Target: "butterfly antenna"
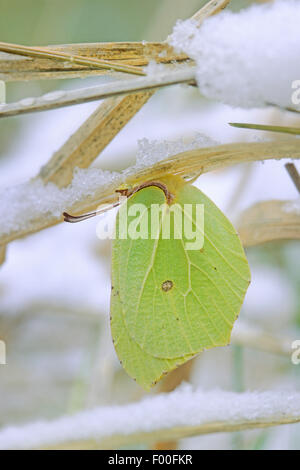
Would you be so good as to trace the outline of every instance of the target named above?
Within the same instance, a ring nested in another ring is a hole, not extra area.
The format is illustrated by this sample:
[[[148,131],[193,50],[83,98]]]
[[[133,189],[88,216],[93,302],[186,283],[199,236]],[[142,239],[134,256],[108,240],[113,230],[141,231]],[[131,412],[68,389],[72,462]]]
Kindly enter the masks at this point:
[[[63,212],[64,221],[67,222],[71,223],[75,223],[80,222],[101,214],[109,210],[118,206],[120,202],[116,202],[118,203],[111,204],[101,209],[88,213],[77,216],[72,215],[66,212]]]

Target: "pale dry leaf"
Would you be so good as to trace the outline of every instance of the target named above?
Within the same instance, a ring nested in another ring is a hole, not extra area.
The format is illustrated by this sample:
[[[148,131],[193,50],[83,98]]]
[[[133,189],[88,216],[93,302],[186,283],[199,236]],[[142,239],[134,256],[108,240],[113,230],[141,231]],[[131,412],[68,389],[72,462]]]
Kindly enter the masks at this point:
[[[297,211],[296,205],[293,211],[293,201],[287,201],[273,200],[260,202],[250,207],[242,213],[237,226],[242,242],[244,246],[250,246],[278,240],[300,240],[300,210]]]

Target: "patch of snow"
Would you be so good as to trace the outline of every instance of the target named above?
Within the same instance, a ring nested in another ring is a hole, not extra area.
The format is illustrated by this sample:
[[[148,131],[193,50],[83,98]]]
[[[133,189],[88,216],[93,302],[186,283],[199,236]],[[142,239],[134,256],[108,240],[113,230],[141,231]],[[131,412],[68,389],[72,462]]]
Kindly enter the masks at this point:
[[[200,29],[194,20],[178,21],[168,41],[177,51],[183,52],[196,61],[197,67],[196,77],[199,89],[204,96],[236,106],[249,107],[255,107],[264,106],[268,103],[274,103],[281,106],[292,106],[292,82],[300,76],[300,63],[298,59],[300,44],[299,26],[300,20],[300,2],[295,0],[278,0],[261,5],[254,5],[237,13],[226,11],[205,20]]]
[[[120,179],[120,174],[116,172],[111,172],[93,168],[89,169],[75,169],[74,176],[72,182],[67,188],[59,189],[55,184],[51,183],[44,185],[41,179],[37,179],[29,182],[3,189],[0,192],[0,216],[3,220],[3,224],[1,224],[0,235],[7,234],[11,232],[26,229],[29,222],[40,217],[50,216],[58,219],[65,210],[77,201],[81,200],[85,195],[93,195],[96,190],[101,186],[105,187],[114,181]]]
[[[156,140],[150,141],[146,138],[138,140],[137,163],[137,167],[140,168],[146,167],[169,157],[186,151],[193,150],[199,148],[217,145],[219,143],[201,133],[194,133],[196,134],[189,139],[185,139],[181,138],[176,140],[164,140],[160,141]]]
[[[66,416],[51,422],[39,422],[18,427],[10,427],[0,431],[0,449],[27,449],[73,441],[90,440],[97,440],[117,434],[126,435],[184,426],[197,426],[215,422],[239,423],[240,422],[262,420],[279,420],[289,417],[300,418],[300,394],[296,392],[283,391],[247,392],[241,394],[217,390],[208,392],[193,389],[190,385],[184,384],[176,390],[170,393],[146,398],[137,403],[120,406],[103,407],[78,413],[72,416]]]
[[[163,73],[166,69],[165,65],[158,63],[154,60],[150,60],[147,66],[146,65],[143,69],[147,76],[155,76],[156,74]]]

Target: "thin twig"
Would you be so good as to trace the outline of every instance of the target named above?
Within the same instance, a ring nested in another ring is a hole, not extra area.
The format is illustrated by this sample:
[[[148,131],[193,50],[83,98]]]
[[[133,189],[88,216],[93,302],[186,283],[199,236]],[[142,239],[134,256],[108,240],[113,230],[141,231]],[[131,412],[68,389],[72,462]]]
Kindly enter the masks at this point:
[[[300,176],[296,167],[293,163],[287,163],[286,162],[285,167],[289,174],[299,193],[300,193]]]
[[[295,113],[300,113],[300,110],[298,110],[292,107],[288,107],[280,106],[276,104],[270,102],[266,102],[267,107],[268,106],[272,106],[280,110],[287,111]]]
[[[252,129],[256,130],[267,131],[282,133],[285,133],[293,135],[300,135],[300,128],[291,127],[283,126],[263,125],[246,123],[245,123],[229,123],[230,126],[238,128]]]

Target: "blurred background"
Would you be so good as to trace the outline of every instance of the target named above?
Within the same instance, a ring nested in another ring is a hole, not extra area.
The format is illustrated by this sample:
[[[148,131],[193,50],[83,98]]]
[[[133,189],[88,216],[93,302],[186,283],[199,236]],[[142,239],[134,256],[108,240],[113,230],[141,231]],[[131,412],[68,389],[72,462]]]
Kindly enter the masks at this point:
[[[50,419],[100,405],[133,402],[144,396],[144,392],[123,371],[114,352],[109,329],[110,267],[110,242],[97,239],[96,226],[104,220],[100,218],[75,225],[61,224],[12,243],[7,248],[6,262],[0,267],[0,339],[5,340],[7,348],[7,365],[0,365],[0,427],[43,419]],[[198,0],[151,0],[109,0],[0,0],[0,23],[1,41],[30,45],[38,45],[114,41],[159,41],[166,38],[176,20],[188,18],[206,2]],[[200,133],[220,143],[262,139],[262,133],[230,128],[227,123],[240,121],[297,125],[294,115],[270,109],[243,110],[212,102],[202,98],[196,88],[177,86],[157,92],[111,143],[93,165],[103,169],[120,170],[135,162],[139,140],[175,141],[181,139],[191,143]],[[300,338],[300,294],[299,243],[290,241],[249,248],[247,252],[252,272],[252,281],[239,320],[261,327],[267,332],[294,340]],[[0,123],[0,184],[3,188],[23,182],[36,175],[40,169],[100,103],[89,103],[31,115],[2,119]],[[203,353],[195,360],[187,378],[191,383],[206,390],[218,388],[239,391],[248,390],[297,389],[300,382],[300,367],[292,364],[290,358],[233,345]],[[298,194],[284,168],[284,162],[268,161],[234,167],[202,176],[196,183],[235,223],[240,212],[258,201],[274,199],[296,199]],[[300,449],[300,425],[291,425],[264,430],[196,437],[178,443],[179,447],[187,449],[268,448]],[[97,84],[105,78],[95,76],[89,79],[53,80],[8,83],[7,102],[59,89],[67,89]],[[230,7],[236,11],[254,2],[248,0],[233,0]],[[160,390],[158,385],[151,394]]]

